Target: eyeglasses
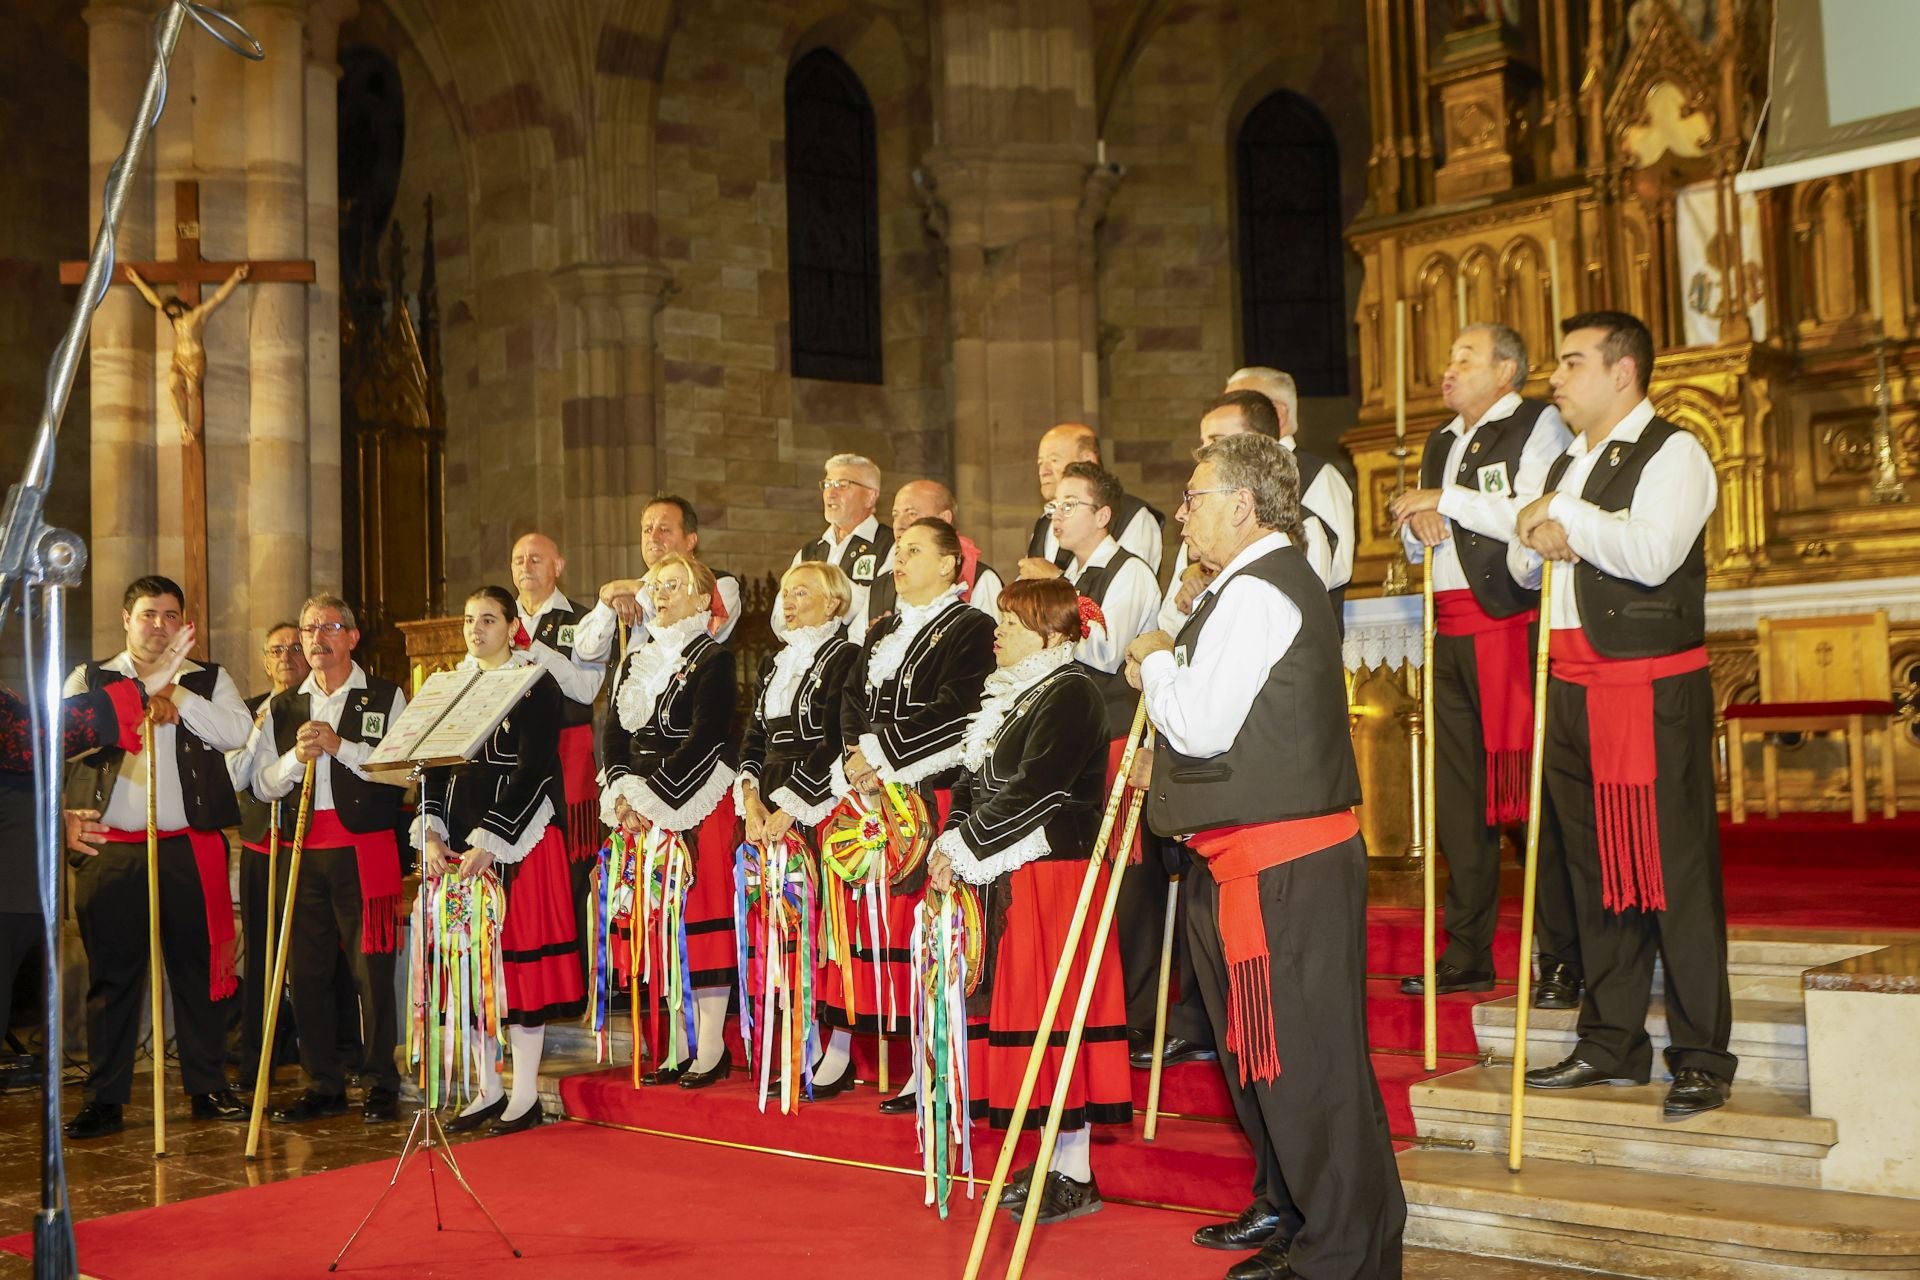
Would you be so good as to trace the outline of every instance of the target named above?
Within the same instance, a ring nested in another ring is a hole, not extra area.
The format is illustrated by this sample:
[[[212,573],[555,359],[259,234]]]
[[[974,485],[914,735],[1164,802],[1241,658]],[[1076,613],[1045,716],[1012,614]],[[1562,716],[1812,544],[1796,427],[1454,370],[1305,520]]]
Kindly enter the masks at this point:
[[[1077,510],[1083,507],[1091,508],[1095,506],[1094,502],[1073,498],[1066,498],[1048,502],[1043,509],[1045,514],[1050,517],[1057,515],[1069,517]]]
[[[1182,506],[1190,508],[1195,504],[1195,500],[1200,497],[1213,494],[1237,492],[1238,486],[1223,486],[1196,490],[1184,490],[1182,495],[1183,499]]]
[[[830,478],[821,480],[819,488],[824,492],[843,492],[847,489],[855,487],[877,491],[876,487],[855,480],[843,478]]]
[[[295,643],[286,645],[269,645],[264,648],[264,653],[273,657],[283,657],[295,655],[302,652],[301,647]]]
[[[327,622],[322,624],[303,625],[299,629],[301,635],[308,638],[323,636],[330,639],[342,635],[347,628],[345,624],[340,622]]]

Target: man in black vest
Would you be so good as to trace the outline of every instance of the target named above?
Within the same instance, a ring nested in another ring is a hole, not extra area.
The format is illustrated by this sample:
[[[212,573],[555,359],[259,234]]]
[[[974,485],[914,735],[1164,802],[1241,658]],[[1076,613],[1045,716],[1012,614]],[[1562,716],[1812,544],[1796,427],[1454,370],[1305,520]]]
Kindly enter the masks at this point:
[[[1058,482],[1068,466],[1075,462],[1102,463],[1098,434],[1086,424],[1065,423],[1054,426],[1043,435],[1038,448],[1036,466],[1042,502],[1052,503]],[[1111,532],[1117,542],[1145,562],[1157,579],[1162,561],[1164,515],[1138,497],[1124,493],[1114,515]],[[1066,568],[1071,555],[1059,546],[1048,511],[1044,509],[1033,526],[1026,557],[1019,564],[1017,576],[1029,579],[1059,576]]]
[[[789,566],[806,561],[833,563],[847,574],[853,588],[853,601],[847,612],[849,638],[859,643],[873,617],[868,598],[894,545],[894,530],[881,524],[874,513],[881,493],[882,472],[871,460],[856,454],[837,454],[827,460],[820,485],[824,515],[828,523],[825,533],[796,551]],[[772,613],[773,633],[784,641],[785,627],[781,609]]]
[[[232,903],[227,877],[228,851],[223,830],[239,818],[222,753],[244,744],[252,724],[230,676],[218,666],[185,662],[171,687],[152,695],[147,713],[153,724],[155,821],[159,838],[161,948],[171,985],[181,1072],[196,1118],[245,1120],[246,1108],[232,1094],[225,1073],[225,1002],[236,990]],[[147,760],[115,743],[82,756],[68,771],[67,806],[100,811],[108,832],[98,857],[80,859],[75,869],[75,910],[88,959],[88,1044],[90,1064],[86,1106],[66,1126],[67,1137],[81,1139],[117,1132],[130,1096],[140,1013],[148,997]],[[103,662],[83,664],[67,680],[67,696],[97,690],[124,677],[142,679],[161,664],[185,623],[183,591],[169,579],[149,575],[130,584],[122,600],[127,649]],[[155,1070],[164,1062],[165,1028],[152,1029]]]
[[[892,504],[891,525],[896,540],[920,518],[937,518],[957,527],[952,490],[937,480],[922,478],[903,483],[897,490]],[[962,550],[960,581],[965,601],[998,622],[997,601],[1003,583],[997,571],[983,562],[979,546],[964,535],[958,535]],[[868,609],[871,623],[892,611],[897,605],[897,589],[893,578],[894,554],[890,548],[870,592]]]
[[[314,783],[293,918],[289,968],[302,1060],[310,1084],[298,1101],[273,1113],[277,1122],[298,1122],[345,1113],[348,1072],[357,1069],[365,1090],[362,1116],[368,1123],[397,1120],[398,1078],[394,1057],[398,1031],[394,984],[401,883],[397,830],[405,771],[367,774],[360,768],[406,707],[400,688],[363,670],[351,656],[360,636],[351,606],[337,596],[322,594],[310,598],[301,610],[300,633],[311,674],[298,687],[276,695],[250,747],[254,793],[265,802],[287,798],[296,808],[307,764],[315,764]],[[336,956],[345,950],[359,995],[362,1056],[356,1067],[339,1049],[336,1020]]]
[[[565,826],[570,857],[575,865],[591,862],[602,842],[592,726],[594,704],[604,679],[606,655],[588,656],[576,645],[578,626],[586,615],[560,591],[558,584],[566,563],[554,541],[542,533],[531,532],[520,537],[513,547],[510,566],[517,592],[518,627],[513,646],[522,650],[555,679],[565,697],[560,747],[566,813]]]
[[[1652,337],[1640,319],[1606,310],[1568,318],[1552,383],[1557,407],[1577,437],[1549,471],[1543,495],[1521,510],[1506,560],[1522,587],[1539,585],[1543,560],[1554,561],[1545,768],[1547,794],[1565,842],[1587,988],[1573,1053],[1554,1066],[1527,1072],[1529,1087],[1559,1089],[1602,1083],[1647,1083],[1651,1073],[1651,1043],[1645,1025],[1656,953],[1664,957],[1671,1085],[1663,1110],[1674,1118],[1723,1106],[1738,1062],[1728,1051],[1731,1011],[1713,760],[1714,700],[1705,648],[1706,524],[1718,501],[1713,461],[1689,432],[1657,416],[1647,395],[1653,359]]]
[[[1149,819],[1157,832],[1185,837],[1201,862],[1187,920],[1189,947],[1239,1121],[1253,1145],[1257,1168],[1254,1202],[1235,1220],[1196,1232],[1197,1245],[1261,1250],[1226,1273],[1230,1280],[1282,1280],[1291,1276],[1399,1277],[1405,1209],[1384,1106],[1370,1062],[1365,1011],[1366,855],[1352,808],[1361,795],[1349,732],[1340,639],[1321,584],[1299,548],[1298,470],[1291,454],[1266,436],[1242,432],[1201,448],[1178,515],[1190,556],[1214,572],[1177,639],[1157,630],[1140,637],[1129,650],[1128,678],[1142,689],[1160,742],[1143,772],[1150,775]]]
[[[1533,626],[1537,621],[1537,594],[1518,587],[1506,570],[1506,551],[1519,509],[1539,495],[1549,466],[1566,447],[1570,435],[1551,404],[1519,397],[1529,369],[1524,340],[1505,325],[1482,324],[1466,327],[1454,342],[1442,384],[1443,401],[1457,415],[1429,436],[1421,460],[1421,485],[1391,504],[1409,560],[1418,564],[1430,552],[1435,594],[1434,680],[1437,837],[1450,871],[1445,908],[1446,946],[1435,967],[1439,994],[1493,989],[1501,827],[1526,821],[1532,736]],[[1558,833],[1548,823],[1541,833],[1536,922],[1541,964],[1532,1002],[1539,1008],[1572,1009],[1579,1001],[1578,943]],[[1425,977],[1413,975],[1401,983],[1405,994],[1421,995]]]
[[[1298,447],[1298,435],[1301,425],[1297,387],[1292,375],[1266,366],[1237,369],[1224,384],[1226,393],[1249,389],[1265,395],[1273,404],[1280,421],[1280,440],[1294,455],[1300,471],[1304,548],[1333,598],[1337,617],[1343,618],[1344,593],[1351,576],[1357,541],[1356,503],[1352,487],[1346,475],[1327,458]],[[1324,554],[1317,544],[1326,542]]]

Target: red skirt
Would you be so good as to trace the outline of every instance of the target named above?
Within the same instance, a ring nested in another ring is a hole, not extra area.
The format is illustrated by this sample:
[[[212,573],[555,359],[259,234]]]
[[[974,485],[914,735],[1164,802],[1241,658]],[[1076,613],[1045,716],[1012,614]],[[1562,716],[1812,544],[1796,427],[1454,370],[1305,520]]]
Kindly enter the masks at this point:
[[[502,925],[501,944],[509,1023],[529,1027],[580,1016],[585,1010],[585,988],[577,956],[577,932],[571,894],[567,847],[561,828],[551,824],[525,859],[501,869],[508,904]]]
[[[857,898],[849,885],[831,872],[823,872],[822,913],[841,910],[852,939],[849,992],[840,964],[826,958],[824,945],[820,949],[818,1020],[823,1026],[893,1036],[911,1035],[911,939],[918,911],[925,894],[924,886],[905,892],[889,887],[881,919],[882,937],[874,938],[865,900]],[[949,788],[934,791],[935,832],[943,828],[952,802]],[[876,964],[881,972],[876,982]]]
[[[1012,874],[1004,929],[996,952],[985,1036],[976,1025],[969,1027],[969,1067],[973,1117],[1002,1130],[1008,1126],[1086,870],[1085,862],[1044,860],[1026,864]],[[1133,1114],[1133,1085],[1128,1057],[1125,994],[1116,940],[1111,931],[1098,959],[1096,983],[1061,1119],[1061,1131],[1073,1131],[1085,1124],[1130,1124]],[[1090,909],[1023,1127],[1036,1129],[1043,1125],[1065,1057],[1067,1027],[1074,1009],[1097,916]],[[1094,911],[1105,895],[1106,875],[1100,875],[1092,901]]]
[[[601,824],[592,725],[564,727],[558,737],[565,809],[564,825],[567,853],[575,860],[592,861],[604,841],[604,831]]]
[[[686,924],[688,959],[687,984],[696,988],[732,986],[737,976],[738,962],[733,917],[734,854],[742,838],[742,825],[728,798],[724,798],[697,828],[682,833],[693,856],[694,880],[686,899],[684,917]]]

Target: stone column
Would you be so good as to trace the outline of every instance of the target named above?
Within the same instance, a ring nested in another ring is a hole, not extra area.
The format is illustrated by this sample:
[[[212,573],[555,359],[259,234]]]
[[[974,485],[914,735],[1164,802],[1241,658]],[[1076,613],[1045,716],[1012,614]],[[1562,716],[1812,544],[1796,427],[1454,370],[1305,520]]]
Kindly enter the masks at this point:
[[[298,284],[253,284],[249,350],[250,384],[249,523],[250,632],[294,613],[309,591],[311,526],[307,303],[306,286]],[[247,64],[245,84],[247,202],[250,258],[295,259],[307,257],[306,128],[305,0],[248,0],[238,18],[266,49],[266,60]]]
[[[337,96],[339,31],[358,10],[357,0],[314,0],[307,19],[306,112],[307,255],[315,262],[316,282],[307,288],[308,414],[310,541],[308,580],[312,591],[339,591],[344,578],[344,545],[342,525],[339,210]]]
[[[88,655],[113,652],[122,646],[121,596],[127,582],[152,570],[155,556],[155,451],[152,425],[155,327],[148,307],[132,288],[112,287],[92,321],[89,356],[92,508],[88,539],[94,624],[92,640],[75,639]],[[90,233],[101,217],[101,197],[109,168],[121,150],[138,105],[152,53],[148,8],[137,0],[91,0],[83,14],[89,28],[90,170]],[[150,181],[137,178],[116,245],[121,260],[149,258],[153,251],[153,193]]]

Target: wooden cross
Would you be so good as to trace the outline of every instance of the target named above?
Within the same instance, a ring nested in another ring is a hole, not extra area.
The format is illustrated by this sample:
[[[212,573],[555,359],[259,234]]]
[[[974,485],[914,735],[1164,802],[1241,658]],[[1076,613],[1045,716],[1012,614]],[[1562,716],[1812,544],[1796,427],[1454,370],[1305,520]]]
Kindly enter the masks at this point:
[[[193,308],[202,302],[202,285],[223,283],[238,267],[247,267],[246,283],[312,283],[316,280],[315,265],[311,260],[207,261],[201,256],[198,182],[175,182],[176,253],[173,260],[116,264],[111,284],[132,284],[127,271],[134,268],[149,285],[172,285],[177,299]],[[205,656],[207,629],[203,620],[211,616],[208,579],[204,432],[196,421],[182,442],[182,515],[186,609],[198,611],[203,621],[195,647],[197,656]],[[64,262],[59,266],[62,284],[79,284],[84,280],[88,262]]]

